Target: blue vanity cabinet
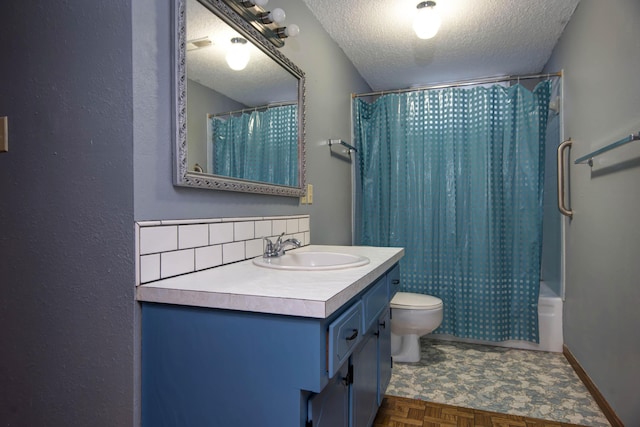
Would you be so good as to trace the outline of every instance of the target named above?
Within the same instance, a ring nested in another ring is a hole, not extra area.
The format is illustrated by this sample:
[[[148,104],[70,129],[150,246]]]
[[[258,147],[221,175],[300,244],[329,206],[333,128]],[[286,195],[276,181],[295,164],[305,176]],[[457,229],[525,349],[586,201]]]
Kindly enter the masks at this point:
[[[335,396],[331,399],[326,397],[329,386],[320,394],[311,396],[309,400],[310,405],[308,427],[333,427],[337,426],[370,427],[374,420],[391,377],[392,362],[391,355],[390,315],[389,302],[397,290],[397,283],[393,282],[399,279],[399,270],[397,265],[380,278],[364,292],[357,304],[358,310],[361,310],[363,327],[358,344],[353,346],[353,350],[349,357],[347,375],[343,370],[338,379],[333,379],[337,385],[340,379],[340,385],[334,387]],[[348,383],[348,424],[335,423],[325,414],[334,413],[343,417],[345,412],[344,390]],[[356,304],[347,310],[339,319],[352,319]],[[329,334],[329,343],[333,339],[330,327]],[[324,415],[324,418],[317,419],[317,414]]]
[[[330,381],[326,373],[326,320],[291,316],[283,316],[231,310],[222,310],[166,304],[142,303],[142,427],[162,427],[297,426],[304,426],[307,418],[306,402],[311,394],[321,392]]]
[[[378,406],[377,398],[378,392],[378,377],[377,379],[378,367],[377,336],[372,330],[365,337],[362,344],[352,357],[353,383],[351,389],[351,396],[352,406],[351,410],[352,420],[351,427],[371,427],[376,414]]]
[[[372,423],[378,408],[379,370],[380,355],[378,349],[379,343],[378,320],[380,316],[389,306],[389,284],[387,274],[376,281],[362,296],[364,332],[363,342],[352,356],[353,383],[351,391],[352,420],[350,426],[355,427],[369,427]]]
[[[320,393],[312,396],[308,401],[307,415],[308,419],[306,425],[311,427],[324,427],[349,426],[349,409],[350,375],[352,366],[347,360],[336,372],[334,376]]]
[[[386,390],[390,382],[392,372],[391,341],[391,310],[387,307],[382,313],[378,319],[378,353],[379,357],[378,370],[378,395],[377,400],[379,405],[381,404]],[[389,270],[386,275],[388,293],[388,301],[390,301],[400,289],[400,268],[397,264]]]
[[[378,370],[378,385],[377,402],[379,406],[381,404],[386,390],[390,382],[392,371],[391,342],[390,313],[390,309],[386,309],[381,315],[378,320],[378,353],[379,357]]]
[[[388,382],[382,384],[386,374],[386,352],[380,321],[389,317],[389,276],[385,274],[329,317],[323,319],[147,302],[142,302],[142,427],[196,426],[337,427],[370,426],[376,414],[380,399]]]

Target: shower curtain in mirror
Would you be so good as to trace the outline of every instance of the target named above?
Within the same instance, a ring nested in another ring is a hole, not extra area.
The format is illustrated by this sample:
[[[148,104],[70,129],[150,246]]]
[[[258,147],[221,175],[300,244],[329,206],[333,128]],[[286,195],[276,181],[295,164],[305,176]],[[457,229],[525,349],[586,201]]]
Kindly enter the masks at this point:
[[[287,186],[298,186],[298,125],[296,104],[269,108],[263,111],[255,111],[237,116],[215,117],[210,119],[211,133],[214,146],[213,155],[214,174]]]
[[[444,317],[442,325],[436,332],[466,338],[495,341],[514,339],[538,342],[537,308],[540,272],[545,134],[551,83],[545,80],[532,91],[520,85],[444,89],[384,95],[371,104],[359,99],[354,100],[354,132],[358,151],[356,244],[405,247],[405,256],[401,262],[401,278],[404,291],[435,295],[444,301]]]

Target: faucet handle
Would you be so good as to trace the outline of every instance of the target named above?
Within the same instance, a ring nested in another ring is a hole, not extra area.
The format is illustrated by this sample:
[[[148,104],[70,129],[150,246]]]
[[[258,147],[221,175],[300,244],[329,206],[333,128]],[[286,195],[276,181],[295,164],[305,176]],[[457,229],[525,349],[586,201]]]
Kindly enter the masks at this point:
[[[282,237],[286,234],[283,232],[277,239],[275,243],[268,238],[263,236],[264,244],[264,252],[263,257],[265,258],[276,257],[281,255],[284,253],[283,248],[284,242],[282,242]]]
[[[274,251],[273,250],[274,244],[268,237],[263,237],[263,240],[265,253]]]

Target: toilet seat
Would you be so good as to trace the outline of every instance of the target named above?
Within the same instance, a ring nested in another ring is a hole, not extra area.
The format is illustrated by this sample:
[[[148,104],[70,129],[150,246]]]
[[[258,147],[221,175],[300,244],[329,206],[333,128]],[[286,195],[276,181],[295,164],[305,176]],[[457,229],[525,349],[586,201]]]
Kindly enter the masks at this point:
[[[442,300],[436,297],[428,295],[414,293],[398,292],[392,299],[390,304],[391,308],[402,309],[437,309],[442,308],[443,304]]]

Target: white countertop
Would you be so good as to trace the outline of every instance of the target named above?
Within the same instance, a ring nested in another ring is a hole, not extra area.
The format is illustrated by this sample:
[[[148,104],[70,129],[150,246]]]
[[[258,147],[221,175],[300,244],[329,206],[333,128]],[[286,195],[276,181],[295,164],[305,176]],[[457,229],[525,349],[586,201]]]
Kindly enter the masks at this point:
[[[360,267],[335,270],[317,271],[288,271],[265,268],[255,265],[249,260],[152,282],[137,287],[137,300],[142,301],[288,315],[318,318],[325,318],[329,316],[383,274],[404,256],[404,248],[396,248],[355,246],[327,246],[311,245],[294,250],[298,252],[316,251],[339,252],[364,256],[370,259],[370,263]]]

